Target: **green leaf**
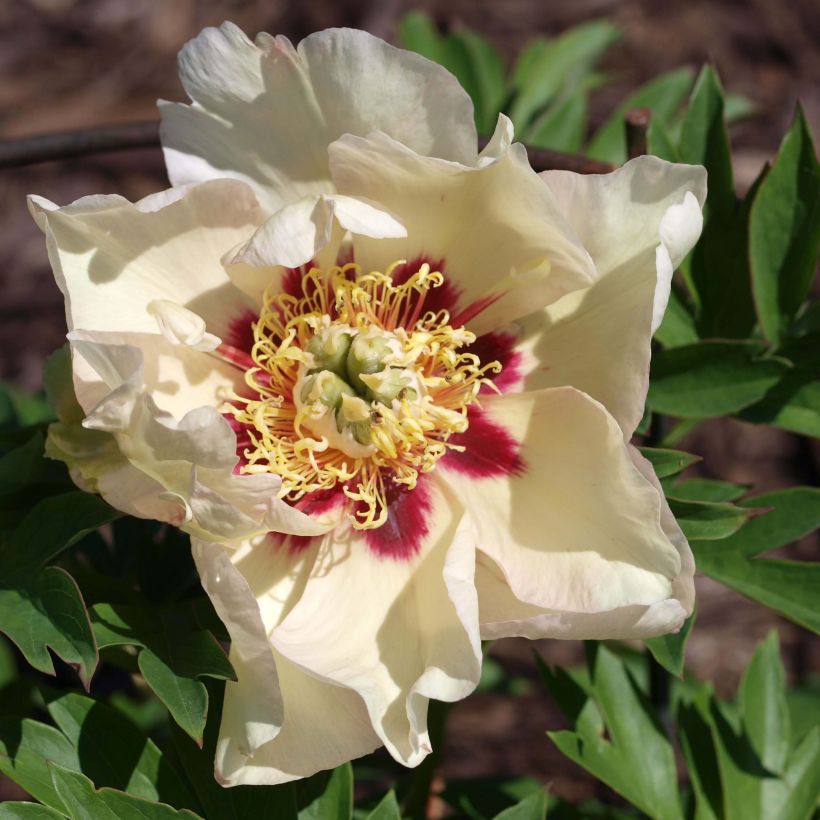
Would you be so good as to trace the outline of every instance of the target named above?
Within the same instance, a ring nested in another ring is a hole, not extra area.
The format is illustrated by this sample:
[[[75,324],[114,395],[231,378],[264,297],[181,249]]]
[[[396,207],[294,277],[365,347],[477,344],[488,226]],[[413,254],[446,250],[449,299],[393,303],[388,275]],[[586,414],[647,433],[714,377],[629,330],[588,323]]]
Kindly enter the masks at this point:
[[[688,281],[696,302],[699,333],[706,337],[745,338],[755,324],[756,318],[752,301],[747,242],[748,213],[756,188],[752,189],[742,209],[736,207],[729,143],[724,117],[723,91],[713,69],[707,66],[701,73],[696,84],[682,129],[680,156],[685,163],[705,165],[708,173],[709,191],[705,214],[706,218],[703,233],[692,255]]]
[[[353,773],[352,766],[348,763],[335,769],[331,774],[326,786],[321,793],[306,806],[299,811],[298,820],[351,820],[353,813]]]
[[[93,783],[81,773],[52,764],[50,770],[53,784],[67,810],[71,820],[181,820],[198,817],[187,809],[179,811],[166,804],[147,801],[127,794],[123,792],[107,788],[96,790]]]
[[[166,802],[179,807],[194,808],[197,803],[175,769],[153,741],[145,735],[120,713],[106,704],[78,693],[71,692],[60,694],[46,693],[47,708],[53,720],[76,749],[80,770],[98,786],[111,787],[148,800]]]
[[[43,396],[29,393],[18,389],[10,385],[0,383],[0,392],[3,396],[4,409],[0,416],[5,424],[23,427],[28,427],[45,423],[54,420],[54,415]]]
[[[547,813],[547,792],[542,790],[525,798],[516,805],[506,809],[496,815],[495,820],[545,820]]]
[[[701,164],[706,166],[709,176],[709,211],[722,215],[731,214],[735,207],[735,198],[729,142],[724,119],[724,93],[714,69],[710,66],[705,66],[697,79],[683,124],[681,135],[681,159],[690,164]]]
[[[793,366],[761,400],[743,411],[739,417],[752,422],[770,424],[805,435],[820,437],[820,382],[817,377],[820,372],[820,332],[815,331],[798,338],[790,339],[779,347],[778,355],[792,362]]]
[[[740,705],[748,738],[760,761],[768,771],[779,774],[784,773],[790,749],[790,728],[789,715],[785,697],[785,672],[781,661],[777,633],[773,630],[765,640],[759,644],[741,682],[740,689]]]
[[[540,148],[574,153],[580,149],[586,130],[588,111],[587,94],[580,92],[569,95],[550,106],[528,129],[525,139],[528,144]]]
[[[33,507],[14,531],[0,553],[0,575],[6,583],[9,579],[32,573],[55,558],[63,551],[91,532],[121,516],[119,512],[115,510],[97,496],[81,491],[75,491],[43,499]]]
[[[590,652],[589,664],[592,696],[605,722],[605,731],[596,722],[586,706],[578,710],[573,731],[551,732],[547,734],[563,753],[652,817],[674,820],[683,816],[679,801],[673,749],[649,704],[621,659],[602,644],[586,644]]]
[[[697,805],[695,816],[699,820],[717,820],[723,816],[724,798],[715,745],[712,735],[710,712],[713,694],[711,684],[698,684],[683,691],[676,704],[676,721],[677,733],[688,770]]]
[[[63,814],[45,806],[39,804],[23,802],[4,802],[0,807],[0,820],[63,820],[64,816]]]
[[[673,675],[679,678],[683,677],[685,654],[685,645],[691,631],[696,615],[694,611],[684,622],[679,632],[645,640],[647,647],[657,662]]]
[[[726,503],[699,502],[680,499],[667,493],[669,506],[687,538],[712,541],[724,539],[737,532],[745,524],[748,510]]]
[[[660,448],[640,447],[640,451],[651,463],[658,478],[662,479],[679,473],[689,466],[700,461],[701,457],[681,451]]]
[[[758,401],[780,378],[788,366],[779,360],[756,358],[759,348],[753,343],[709,341],[660,351],[652,359],[651,376],[647,404],[654,411],[685,418],[705,418],[721,416],[736,412]]]
[[[542,791],[542,786],[536,780],[526,777],[513,778],[494,776],[484,776],[475,778],[447,779],[439,797],[454,809],[457,817],[471,818],[471,820],[484,820],[537,792]],[[543,665],[536,654],[536,659]]]
[[[698,342],[698,336],[695,321],[690,309],[674,287],[670,292],[668,305],[661,324],[655,333],[655,337],[665,348],[677,347]]]
[[[811,437],[820,437],[820,381],[813,380],[800,371],[788,373],[758,402],[739,413],[739,417],[752,423],[772,425],[792,432]]]
[[[517,93],[510,107],[509,114],[515,126],[516,131],[522,133],[531,120],[563,89],[572,89],[589,71],[603,53],[619,36],[619,29],[605,21],[594,21],[574,27],[561,36],[539,47],[531,57],[525,71],[519,71]]]
[[[816,812],[818,797],[820,790],[820,727],[814,726],[792,755],[784,777],[787,787],[787,795],[777,820],[804,820]]]
[[[45,462],[43,456],[44,440],[42,435],[39,431],[31,435],[25,443],[0,457],[0,494],[4,494],[17,491],[20,487],[32,483],[39,478],[42,473]]]
[[[499,52],[488,40],[465,28],[453,32],[447,39],[446,45],[449,61],[463,67],[457,75],[465,89],[470,95],[474,103],[476,126],[479,134],[490,135],[494,130],[506,92],[504,68]]]
[[[58,763],[62,766],[79,770],[80,766],[76,748],[70,742],[57,728],[32,720],[10,717],[0,719],[0,771],[36,799],[49,806],[61,811],[64,807],[62,801],[53,787],[48,766],[50,762]]]
[[[761,327],[767,339],[776,344],[786,331],[808,293],[816,269],[820,244],[820,168],[809,129],[802,111],[798,108],[792,126],[784,139],[774,165],[760,186],[751,209],[749,243],[754,300]]]
[[[747,491],[748,487],[720,480],[701,478],[695,478],[675,482],[670,489],[670,494],[679,499],[693,501],[716,502],[730,502],[735,501],[744,495]]]
[[[445,50],[444,39],[435,24],[428,15],[420,11],[411,11],[404,16],[399,25],[399,41],[403,48],[416,52],[441,65],[445,65]]]
[[[138,665],[147,683],[166,706],[176,722],[197,742],[201,741],[208,709],[208,697],[207,690],[200,678],[207,677],[226,679],[233,678],[233,670],[225,654],[212,635],[194,622],[192,609],[188,605],[160,607],[152,610],[117,604],[97,604],[91,610],[95,634],[100,648],[121,645],[133,645],[143,648],[138,657]]]
[[[75,582],[67,572],[57,567],[48,567],[15,589],[0,589],[0,629],[16,644],[27,660],[34,668],[47,674],[55,674],[48,647],[67,663],[77,668],[82,684],[87,688],[98,661],[97,648],[81,593]]]
[[[812,487],[793,487],[788,489],[761,494],[745,499],[739,503],[740,507],[766,509],[770,511],[749,521],[743,529],[714,547],[721,554],[734,553],[750,557],[790,544],[820,527],[820,489]],[[702,552],[709,548],[707,544]]]
[[[692,86],[693,74],[689,68],[680,68],[660,75],[636,90],[617,107],[610,117],[598,130],[589,144],[585,153],[592,158],[616,164],[623,164],[627,159],[624,119],[626,112],[635,107],[646,107],[652,110],[652,121],[666,123],[676,111]]]
[[[817,606],[817,591],[820,587],[820,563],[814,563],[773,559],[750,559],[739,553],[723,553],[715,549],[704,549],[702,542],[692,542],[698,568],[701,572],[778,612],[793,621],[815,632],[820,634],[820,612]]]
[[[367,820],[401,820],[401,814],[399,805],[397,799],[393,790],[390,790],[373,810],[367,816]]]
[[[647,141],[648,153],[659,157],[670,162],[680,162],[680,153],[678,148],[668,131],[661,123],[656,120],[650,120],[647,131]]]

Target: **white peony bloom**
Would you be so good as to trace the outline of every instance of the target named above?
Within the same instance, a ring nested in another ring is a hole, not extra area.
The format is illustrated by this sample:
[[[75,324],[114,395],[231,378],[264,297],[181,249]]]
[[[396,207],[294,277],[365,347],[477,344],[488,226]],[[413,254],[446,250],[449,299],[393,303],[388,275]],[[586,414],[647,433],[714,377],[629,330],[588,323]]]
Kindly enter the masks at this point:
[[[163,104],[163,142],[173,189],[132,205],[117,196],[89,197],[63,208],[32,197],[32,211],[47,236],[50,259],[66,301],[75,388],[86,435],[71,435],[71,417],[55,427],[49,447],[82,482],[128,513],[168,521],[190,532],[202,583],[231,634],[236,682],[228,683],[215,768],[224,785],[280,783],[340,764],[384,744],[397,760],[414,767],[431,751],[425,720],[429,698],[452,702],[469,694],[479,679],[482,637],[642,638],[677,630],[693,606],[693,559],[648,463],[629,442],[644,409],[652,333],[665,309],[672,271],[698,238],[706,186],[704,169],[643,157],[604,177],[533,171],[504,116],[489,146],[479,155],[469,98],[446,70],[361,32],[335,29],[310,36],[295,49],[286,39],[260,35],[254,43],[228,24],[202,33],[181,52],[182,78],[193,104]]]

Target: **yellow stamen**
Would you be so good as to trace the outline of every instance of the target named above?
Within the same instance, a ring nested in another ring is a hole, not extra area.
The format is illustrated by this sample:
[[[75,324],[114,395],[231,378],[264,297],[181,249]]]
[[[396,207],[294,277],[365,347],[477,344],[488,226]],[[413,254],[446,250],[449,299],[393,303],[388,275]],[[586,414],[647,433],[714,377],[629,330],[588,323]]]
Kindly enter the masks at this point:
[[[462,327],[452,327],[447,310],[422,312],[428,289],[441,286],[445,277],[425,263],[401,285],[393,284],[393,271],[405,262],[398,261],[384,272],[363,273],[359,265],[349,264],[324,271],[313,267],[302,279],[302,297],[266,290],[259,319],[254,324],[253,367],[244,375],[250,396],[232,396],[229,411],[247,431],[251,445],[245,452],[244,473],[270,472],[282,477],[281,496],[296,503],[306,494],[343,484],[344,493],[357,507],[349,516],[354,528],[365,529],[381,526],[387,517],[385,481],[392,481],[413,489],[420,473],[430,472],[448,449],[463,449],[447,441],[451,435],[467,430],[467,406],[476,400],[482,384],[492,385],[486,374],[502,369],[497,361],[483,366],[476,355],[459,351],[476,340],[474,334]],[[347,378],[338,359],[332,356],[342,336],[349,336],[344,350],[361,357],[362,344],[376,356],[375,375],[352,373],[358,392],[347,381],[341,394],[329,387]],[[313,374],[328,374],[318,381]]]

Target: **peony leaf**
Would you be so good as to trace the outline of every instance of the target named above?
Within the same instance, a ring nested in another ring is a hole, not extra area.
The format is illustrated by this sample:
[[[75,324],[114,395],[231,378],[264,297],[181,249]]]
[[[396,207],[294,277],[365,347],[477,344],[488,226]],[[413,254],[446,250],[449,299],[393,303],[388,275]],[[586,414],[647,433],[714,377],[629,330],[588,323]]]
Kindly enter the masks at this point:
[[[773,630],[766,639],[759,644],[741,682],[740,689],[740,704],[744,724],[751,744],[765,768],[769,771],[780,774],[784,771],[791,745],[789,715],[785,697],[785,673],[781,660],[777,633]]]
[[[687,68],[680,68],[659,75],[635,91],[618,105],[607,121],[599,128],[590,142],[585,153],[592,158],[621,165],[627,160],[627,154],[624,123],[624,115],[628,110],[638,107],[646,107],[652,110],[652,122],[667,123],[676,112],[684,98],[691,88],[693,81],[692,71]]]
[[[675,475],[691,465],[700,461],[701,457],[681,451],[660,448],[646,447],[641,447],[640,452],[651,462],[657,476],[660,479]]]
[[[79,772],[52,763],[49,767],[54,787],[68,812],[68,817],[74,820],[180,820],[199,817],[189,810],[177,810],[167,804],[148,801],[107,787],[95,789],[93,782]]]
[[[153,741],[122,714],[107,704],[75,692],[44,692],[46,705],[52,719],[77,751],[80,770],[97,785],[115,788],[151,801],[163,801],[179,807],[196,808],[196,801],[174,767]]]
[[[14,588],[0,588],[0,630],[12,640],[35,669],[53,675],[55,671],[48,649],[52,649],[59,657],[76,668],[84,687],[88,687],[98,661],[97,647],[80,590],[71,576],[60,567],[48,567],[33,577],[22,581]]]
[[[63,820],[64,816],[63,814],[52,809],[40,804],[24,802],[16,802],[8,801],[0,805],[0,820]]]
[[[679,632],[645,640],[647,647],[657,662],[671,674],[679,678],[683,677],[685,654],[685,646],[695,620],[696,612],[693,612],[684,622]]]
[[[724,539],[734,534],[743,526],[750,511],[728,503],[703,502],[683,500],[667,492],[667,500],[673,513],[687,538],[712,541]]]
[[[516,805],[506,809],[496,815],[495,820],[545,820],[547,813],[547,800],[548,798],[546,790],[539,790],[539,791],[525,798]]]
[[[683,500],[707,502],[730,502],[735,501],[747,493],[748,487],[720,480],[701,478],[694,478],[676,482],[669,487],[669,491],[675,498]]]
[[[588,643],[590,679],[589,701],[584,702],[584,689],[575,683],[572,706],[567,715],[574,730],[547,733],[549,737],[564,754],[615,790],[651,817],[672,820],[683,817],[678,795],[674,753],[657,717],[622,660],[603,644]],[[559,703],[567,703],[567,676],[545,675],[545,683]],[[597,715],[590,712],[588,702],[595,706]],[[598,723],[597,714],[603,719],[604,727]]]
[[[352,766],[348,763],[334,769],[321,792],[298,812],[298,820],[325,820],[330,817],[336,820],[350,820],[353,816],[353,773]],[[298,793],[302,784],[297,784]]]
[[[401,811],[395,793],[391,789],[383,798],[375,808],[367,815],[366,820],[401,820]]]
[[[121,517],[121,513],[115,510],[97,496],[81,491],[73,491],[43,499],[33,506],[13,532],[0,553],[0,575],[5,583],[12,579],[30,575],[38,569],[56,558],[61,552],[101,526]]]
[[[208,693],[200,678],[209,677],[224,679],[233,678],[233,670],[225,654],[211,634],[196,624],[192,610],[188,605],[166,606],[152,610],[117,604],[96,604],[91,611],[95,634],[101,648],[122,645],[133,645],[141,648],[138,658],[138,665],[147,682],[167,708],[176,722],[197,742],[201,743],[208,707]]]
[[[447,51],[446,65],[450,66],[465,89],[470,95],[474,104],[476,125],[479,135],[490,135],[494,130],[506,92],[504,68],[501,56],[493,44],[476,33],[465,28],[459,28],[447,37],[445,42]]]
[[[77,771],[81,768],[76,747],[56,728],[34,720],[15,717],[1,717],[0,722],[0,771],[34,798],[55,809],[63,812],[64,806],[52,783],[48,766],[52,762]]]
[[[526,134],[526,142],[535,147],[559,151],[575,152],[579,150],[586,131],[588,112],[587,94],[583,91],[578,91],[553,104],[533,122]]]
[[[620,35],[619,29],[607,21],[594,21],[574,27],[559,37],[543,44],[529,59],[525,71],[521,71],[518,77],[517,93],[510,106],[509,113],[517,132],[522,133],[536,115],[550,103],[564,87],[571,91],[573,86],[586,75],[601,56]]]
[[[756,322],[751,290],[748,251],[748,222],[751,205],[761,178],[755,183],[741,208],[736,205],[729,143],[724,114],[724,94],[714,70],[707,66],[701,73],[695,86],[682,130],[679,158],[685,163],[705,165],[709,178],[709,194],[705,212],[704,230],[691,258],[687,281],[695,299],[699,332],[702,337],[746,338]]]
[[[781,378],[789,365],[780,360],[757,358],[761,348],[755,344],[740,342],[706,341],[696,344],[659,351],[652,359],[651,376],[647,405],[654,411],[685,418],[710,418],[737,412],[761,399]]]
[[[820,168],[809,129],[802,111],[798,106],[791,128],[784,139],[774,164],[758,191],[751,209],[749,236],[749,247],[754,300],[761,327],[767,339],[778,344],[808,294],[815,271],[820,250]]]
[[[742,411],[739,415],[742,419],[756,423],[768,424],[809,436],[820,437],[820,381],[817,376],[820,371],[820,333],[813,332],[799,338],[792,339],[779,347],[778,354],[792,362],[794,366],[766,394],[760,401]]]
[[[752,496],[740,502],[739,508],[769,508],[769,512],[751,520],[736,533],[720,541],[692,540],[692,545],[700,571],[763,604],[782,613],[786,617],[816,632],[820,632],[820,619],[816,604],[816,591],[820,582],[820,562],[756,558],[762,553],[782,547],[814,531],[820,524],[820,489],[808,487],[795,487],[790,489]]]

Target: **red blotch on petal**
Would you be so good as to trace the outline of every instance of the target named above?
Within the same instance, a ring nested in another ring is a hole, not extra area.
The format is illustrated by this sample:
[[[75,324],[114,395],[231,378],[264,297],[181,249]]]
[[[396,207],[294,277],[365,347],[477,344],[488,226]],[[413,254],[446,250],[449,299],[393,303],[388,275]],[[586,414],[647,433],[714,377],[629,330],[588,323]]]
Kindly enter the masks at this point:
[[[461,289],[447,277],[444,260],[438,260],[426,255],[421,255],[395,268],[392,273],[393,285],[402,285],[413,275],[418,272],[423,263],[427,263],[432,271],[440,271],[444,276],[444,282],[438,287],[432,287],[427,290],[424,300],[422,312],[425,313],[431,311],[436,313],[444,309],[451,313],[456,308],[461,294]],[[411,308],[415,307],[415,303],[411,301]],[[418,300],[418,295],[414,295],[413,299]]]
[[[253,323],[258,319],[258,314],[252,310],[247,309],[230,321],[228,333],[224,341],[229,346],[244,353],[250,354],[252,350],[254,343]]]
[[[500,392],[508,392],[520,384],[523,378],[521,371],[522,356],[520,352],[515,349],[517,338],[513,333],[501,330],[496,330],[478,337],[474,343],[465,348],[465,352],[471,353],[477,356],[483,365],[497,360],[502,366],[501,372],[497,374],[487,373]],[[485,385],[481,387],[481,392],[492,392],[491,388]]]
[[[429,517],[432,511],[432,500],[426,476],[419,476],[416,487],[410,491],[405,485],[394,483],[389,477],[385,481],[387,505],[387,519],[383,525],[375,529],[363,530],[362,535],[369,548],[378,556],[400,560],[412,558],[419,552],[422,542],[429,532]]]
[[[526,466],[520,455],[520,445],[505,428],[490,419],[484,410],[476,406],[470,406],[468,410],[469,427],[465,432],[452,435],[448,442],[465,447],[464,451],[451,450],[438,462],[442,468],[456,471],[475,478],[487,478],[502,477],[521,474]]]

